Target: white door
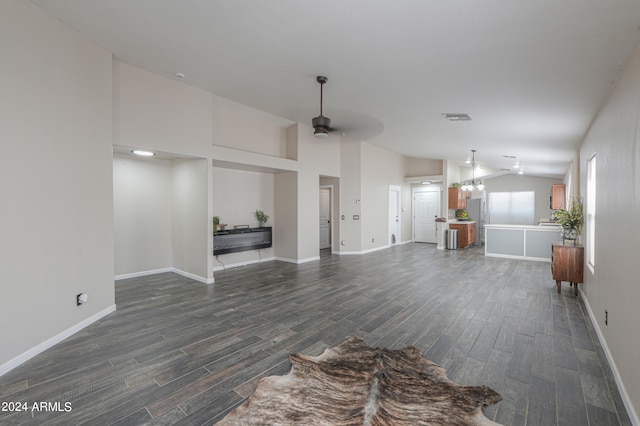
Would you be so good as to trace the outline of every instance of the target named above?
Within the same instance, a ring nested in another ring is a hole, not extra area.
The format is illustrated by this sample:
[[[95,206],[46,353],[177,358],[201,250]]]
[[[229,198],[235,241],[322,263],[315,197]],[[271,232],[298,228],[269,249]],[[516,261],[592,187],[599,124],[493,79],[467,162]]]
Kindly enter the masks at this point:
[[[389,193],[389,245],[400,243],[400,187],[390,186]]]
[[[331,190],[330,188],[320,188],[320,194],[319,203],[320,207],[319,218],[319,227],[320,231],[319,248],[324,249],[329,248],[331,245]]]
[[[439,189],[435,191],[428,191],[414,192],[414,242],[437,243],[436,230],[436,224],[435,220],[439,211],[440,192]]]

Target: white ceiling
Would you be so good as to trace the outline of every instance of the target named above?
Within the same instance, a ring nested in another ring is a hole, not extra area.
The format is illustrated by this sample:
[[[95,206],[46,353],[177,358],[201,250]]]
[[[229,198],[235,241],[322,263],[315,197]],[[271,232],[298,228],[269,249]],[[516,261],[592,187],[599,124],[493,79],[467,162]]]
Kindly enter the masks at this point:
[[[340,131],[407,156],[464,162],[472,149],[477,149],[476,159],[483,167],[510,168],[514,162],[502,156],[516,156],[528,175],[563,176],[590,124],[640,35],[640,0],[437,0],[32,0],[36,4],[112,51],[117,60],[175,79],[175,73],[185,73],[184,82],[241,103],[308,125],[319,112],[319,86],[314,77],[325,74],[329,80],[324,89],[324,113]],[[472,114],[473,122],[449,122],[440,115],[449,112]]]

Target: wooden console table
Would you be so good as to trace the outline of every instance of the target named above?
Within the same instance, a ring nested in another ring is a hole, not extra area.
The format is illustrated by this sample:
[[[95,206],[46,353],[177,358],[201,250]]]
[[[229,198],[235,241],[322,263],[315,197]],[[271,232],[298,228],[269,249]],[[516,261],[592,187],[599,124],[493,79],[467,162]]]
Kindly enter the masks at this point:
[[[580,245],[565,245],[561,242],[554,242],[552,245],[552,260],[551,264],[552,276],[556,282],[558,294],[561,294],[561,281],[568,281],[574,288],[574,294],[578,296],[578,283],[583,283],[584,259],[584,247]]]

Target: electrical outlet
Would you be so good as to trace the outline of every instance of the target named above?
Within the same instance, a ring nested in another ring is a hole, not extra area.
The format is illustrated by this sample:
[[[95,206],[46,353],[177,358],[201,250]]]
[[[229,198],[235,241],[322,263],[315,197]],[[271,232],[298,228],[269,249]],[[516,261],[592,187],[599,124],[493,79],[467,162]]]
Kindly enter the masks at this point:
[[[76,299],[77,306],[81,306],[80,305],[85,303],[88,301],[88,297],[87,294],[83,293],[79,293],[81,294],[77,294]]]
[[[605,326],[608,325],[608,312],[609,311],[605,310]]]

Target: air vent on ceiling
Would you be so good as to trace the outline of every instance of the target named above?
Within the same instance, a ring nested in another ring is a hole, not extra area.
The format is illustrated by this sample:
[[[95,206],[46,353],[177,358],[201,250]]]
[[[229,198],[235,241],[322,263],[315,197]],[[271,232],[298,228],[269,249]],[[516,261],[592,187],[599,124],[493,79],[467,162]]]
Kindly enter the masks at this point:
[[[503,155],[503,158],[514,159],[518,158],[516,156],[508,155]]]
[[[463,113],[444,113],[441,115],[450,121],[470,121],[473,119],[469,114]]]

